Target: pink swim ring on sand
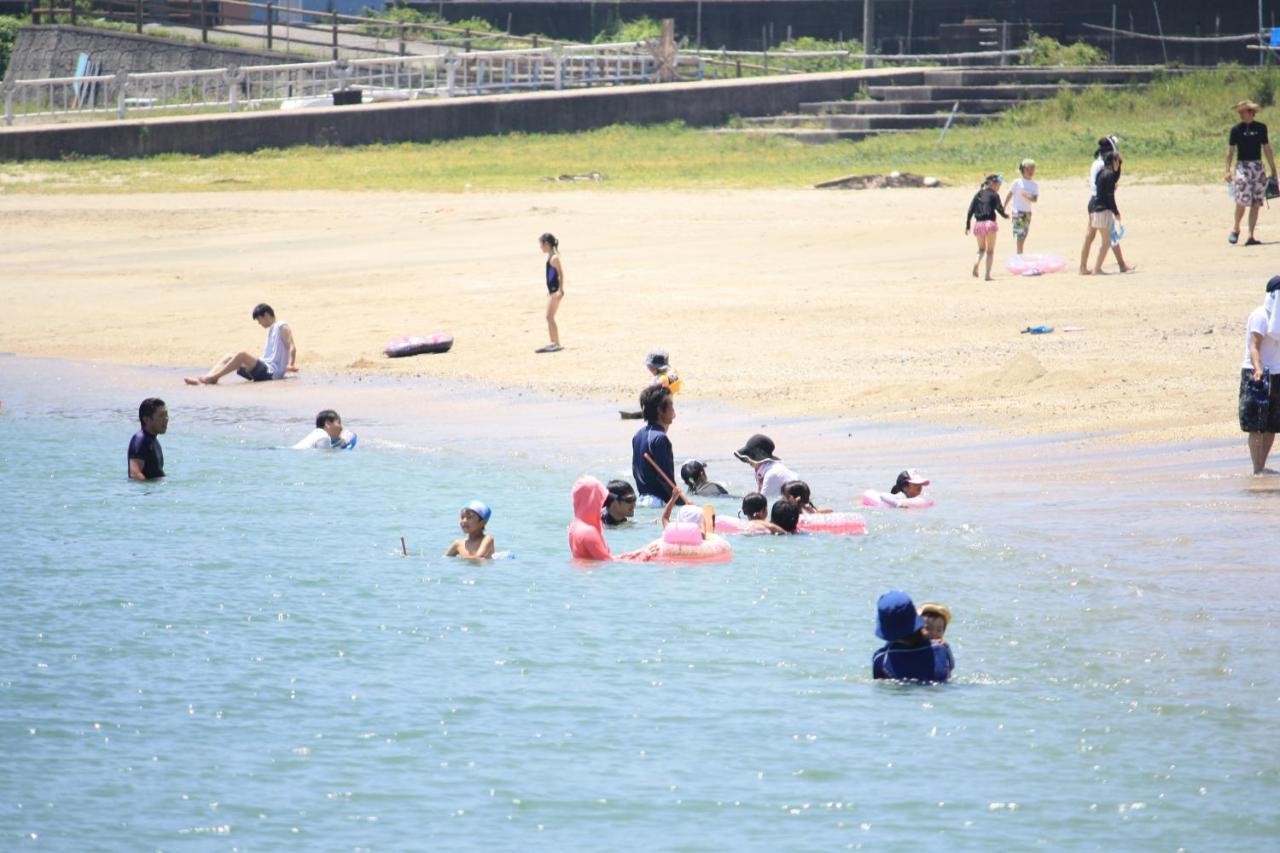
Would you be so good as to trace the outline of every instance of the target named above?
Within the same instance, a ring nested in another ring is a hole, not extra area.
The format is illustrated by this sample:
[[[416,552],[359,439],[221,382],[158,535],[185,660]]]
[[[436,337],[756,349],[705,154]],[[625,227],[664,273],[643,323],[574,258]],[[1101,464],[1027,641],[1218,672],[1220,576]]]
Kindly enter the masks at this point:
[[[1006,262],[1006,269],[1012,274],[1022,276],[1033,276],[1056,273],[1065,268],[1066,262],[1062,256],[1053,254],[1022,254],[1010,257]]]

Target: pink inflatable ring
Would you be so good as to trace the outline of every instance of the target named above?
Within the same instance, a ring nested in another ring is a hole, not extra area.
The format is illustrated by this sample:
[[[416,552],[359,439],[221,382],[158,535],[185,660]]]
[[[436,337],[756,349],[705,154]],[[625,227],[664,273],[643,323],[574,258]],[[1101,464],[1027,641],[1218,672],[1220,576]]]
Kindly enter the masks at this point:
[[[1065,268],[1066,262],[1062,256],[1053,254],[1022,254],[1010,257],[1006,262],[1006,268],[1010,273],[1020,276],[1035,276],[1056,273]]]

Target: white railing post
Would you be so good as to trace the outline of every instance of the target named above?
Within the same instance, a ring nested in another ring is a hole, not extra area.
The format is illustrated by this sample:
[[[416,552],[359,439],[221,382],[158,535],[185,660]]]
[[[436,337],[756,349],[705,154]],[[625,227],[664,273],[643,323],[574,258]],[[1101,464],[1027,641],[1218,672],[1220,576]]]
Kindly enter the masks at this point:
[[[335,69],[337,80],[337,86],[338,90],[346,90],[349,85],[349,78],[351,71],[348,60],[344,59],[336,60]]]
[[[446,60],[445,97],[453,97],[457,71],[458,61],[454,55],[450,54]]]
[[[565,57],[558,49],[554,58],[555,64],[555,89],[560,90],[564,88],[564,67]]]
[[[125,119],[127,110],[127,92],[129,81],[129,76],[127,72],[122,71],[118,71],[116,75],[115,81],[117,89],[117,106],[118,118],[121,120]]]
[[[3,84],[4,96],[4,124],[7,126],[12,126],[14,119],[14,100],[16,89],[16,85],[11,82]]]
[[[238,111],[239,97],[239,83],[243,76],[238,66],[230,65],[224,73],[224,77],[228,85],[229,111],[234,112]]]

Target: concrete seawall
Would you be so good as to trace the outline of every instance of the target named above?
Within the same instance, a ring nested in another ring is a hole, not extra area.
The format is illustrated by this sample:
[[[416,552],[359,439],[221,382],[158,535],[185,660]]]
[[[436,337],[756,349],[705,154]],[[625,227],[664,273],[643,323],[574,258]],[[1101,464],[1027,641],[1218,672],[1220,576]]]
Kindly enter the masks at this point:
[[[309,61],[301,57],[265,51],[184,41],[96,28],[64,25],[22,26],[18,31],[5,80],[19,80],[69,76],[74,75],[78,57],[82,52],[101,63],[101,74],[153,72]]]
[[[922,70],[878,69],[859,71],[687,83],[654,84],[567,91],[554,91],[330,108],[85,123],[0,130],[0,161],[59,159],[70,156],[139,157],[163,153],[206,155],[303,145],[346,146],[379,143],[420,142],[516,132],[535,133],[571,132],[619,124],[654,124],[680,120],[695,126],[719,125],[734,115],[769,115],[796,110],[801,102],[850,98],[863,84],[916,83],[922,81]]]

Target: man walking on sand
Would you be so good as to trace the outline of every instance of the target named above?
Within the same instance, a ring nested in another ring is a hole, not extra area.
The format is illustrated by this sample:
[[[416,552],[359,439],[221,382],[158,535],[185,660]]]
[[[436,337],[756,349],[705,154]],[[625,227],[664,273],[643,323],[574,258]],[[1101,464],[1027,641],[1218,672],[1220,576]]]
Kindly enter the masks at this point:
[[[1261,245],[1254,236],[1260,208],[1265,201],[1268,179],[1262,161],[1262,154],[1266,156],[1271,178],[1275,179],[1277,171],[1266,125],[1253,119],[1261,107],[1253,101],[1243,100],[1234,107],[1242,121],[1230,131],[1228,151],[1226,157],[1226,181],[1232,185],[1232,192],[1236,203],[1233,229],[1228,238],[1228,243],[1235,244],[1239,241],[1242,220],[1245,209],[1249,209],[1247,246]],[[1232,159],[1238,153],[1234,174],[1232,170]]]
[[[277,321],[272,307],[264,303],[253,308],[252,318],[267,330],[267,339],[263,355],[260,359],[247,352],[227,355],[205,375],[197,377],[188,377],[183,380],[189,385],[215,385],[223,377],[233,372],[252,382],[259,382],[284,379],[287,372],[296,372],[296,347],[290,326],[286,321]]]

